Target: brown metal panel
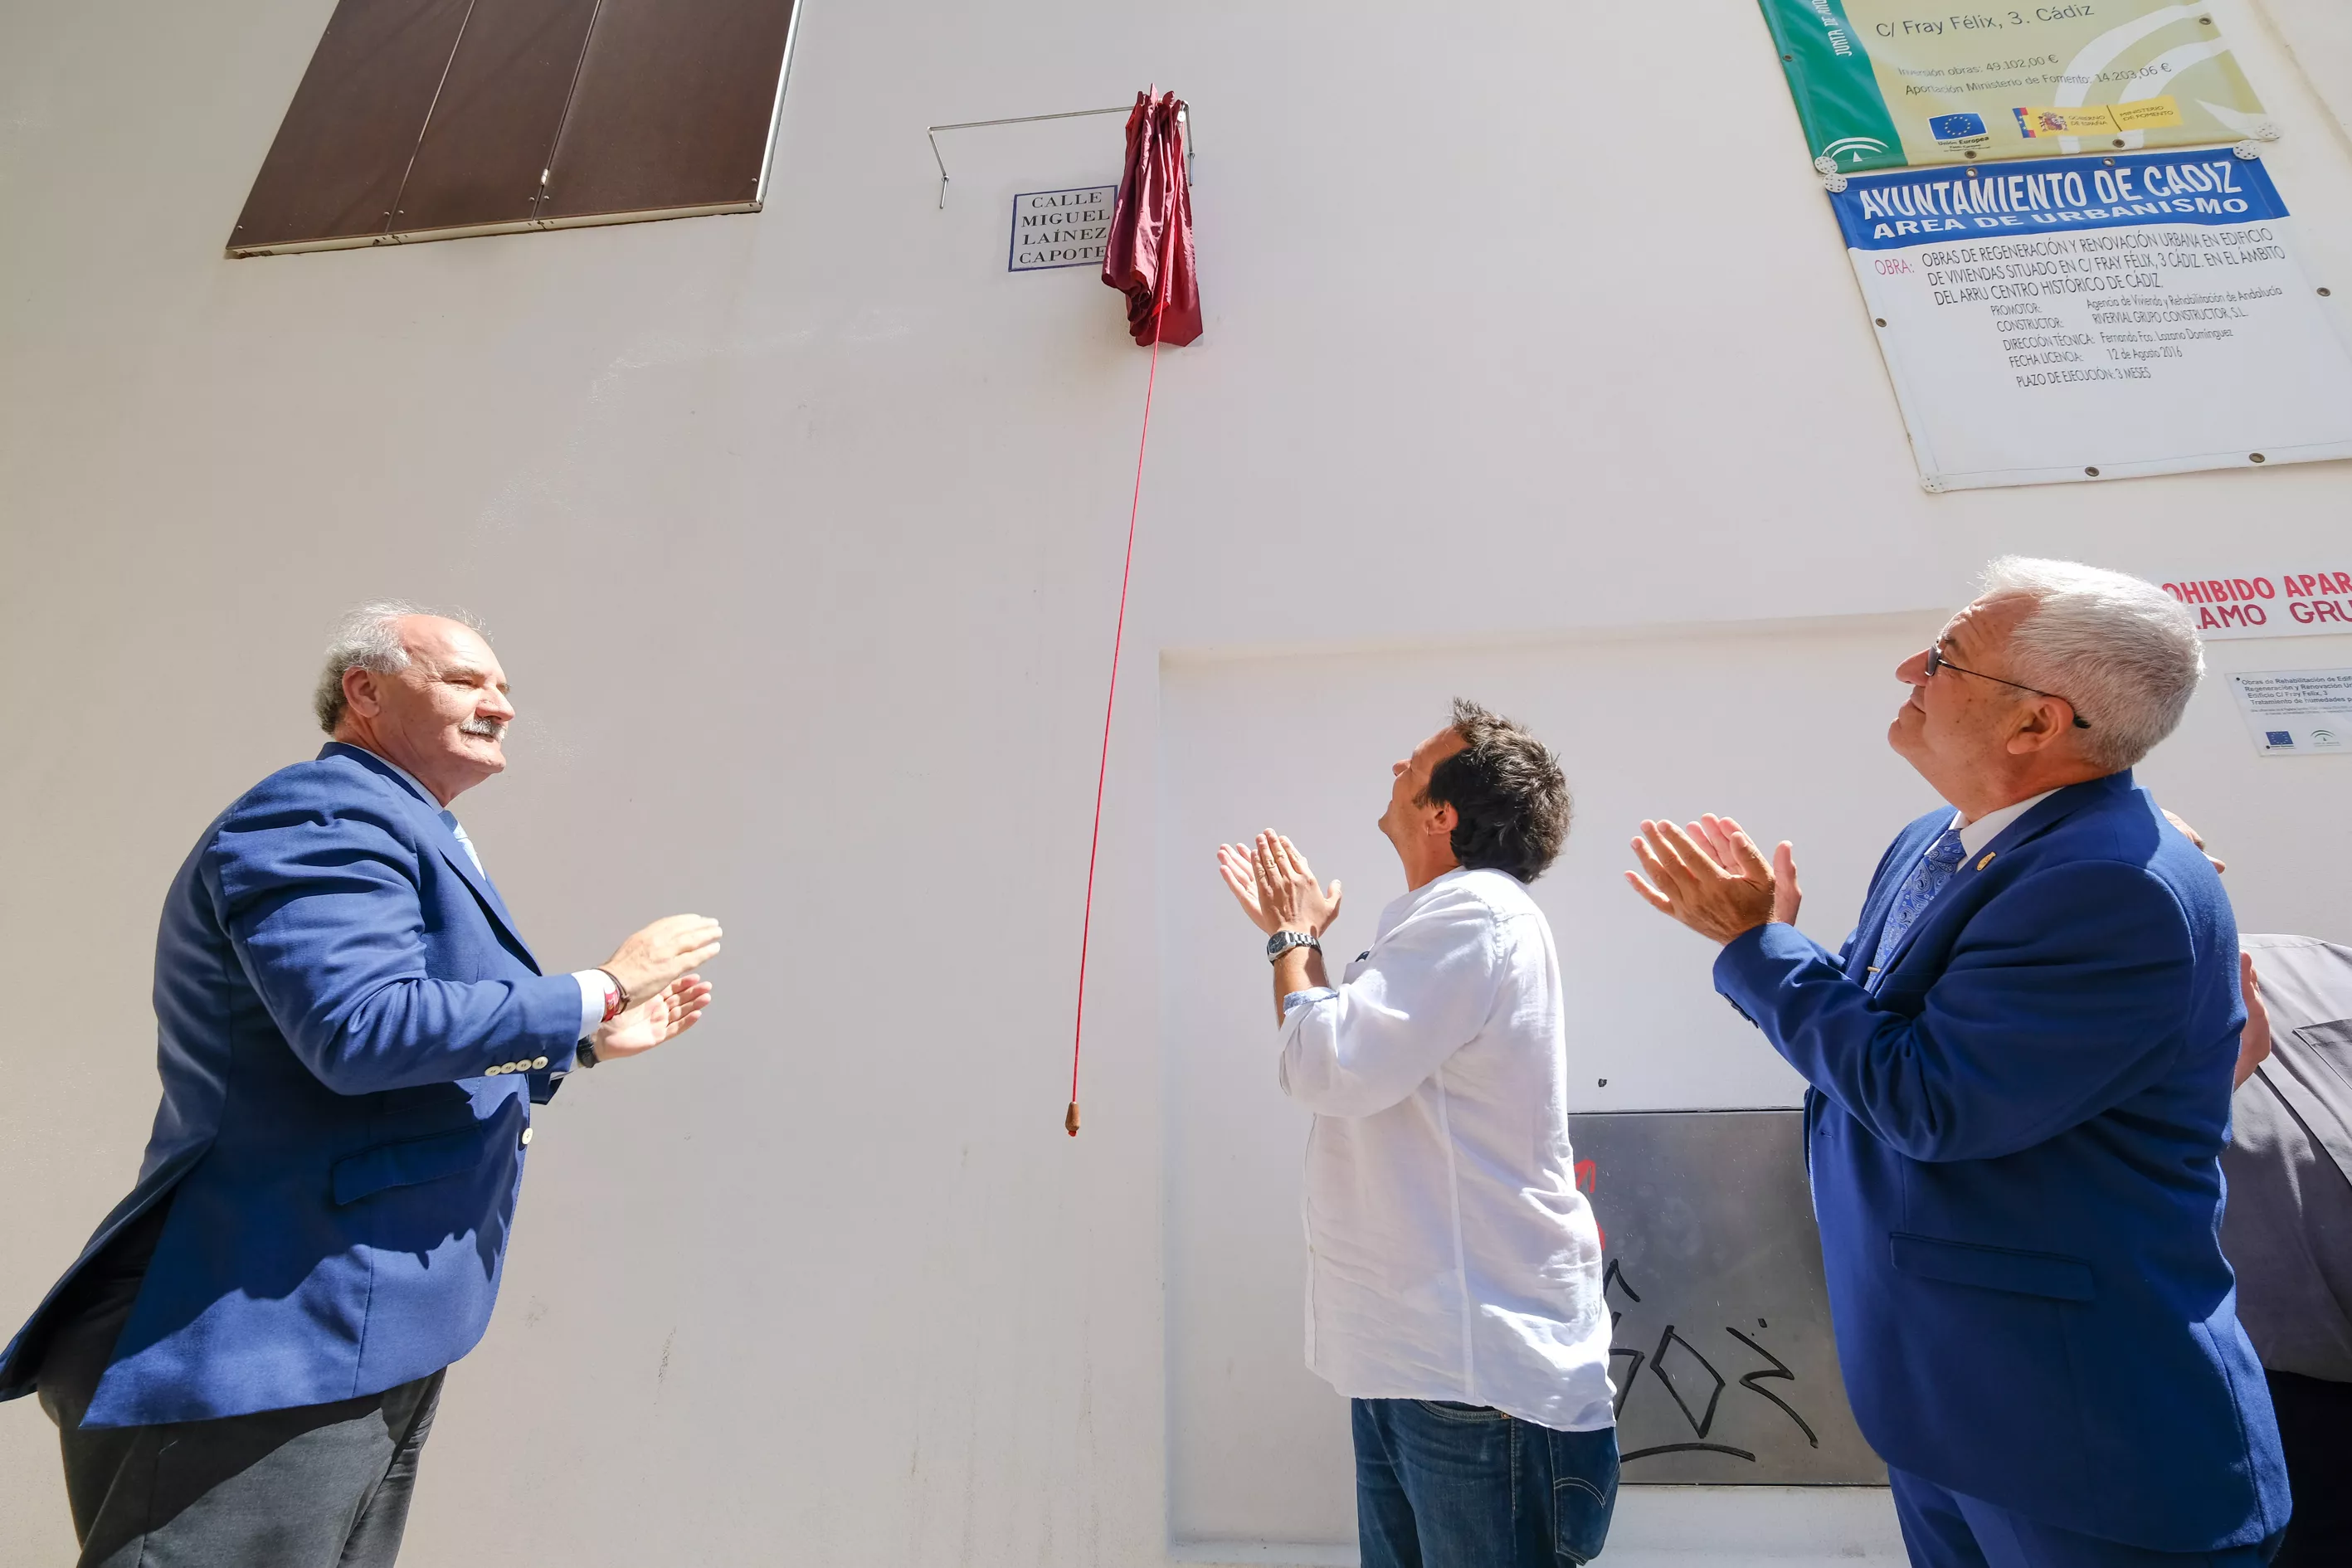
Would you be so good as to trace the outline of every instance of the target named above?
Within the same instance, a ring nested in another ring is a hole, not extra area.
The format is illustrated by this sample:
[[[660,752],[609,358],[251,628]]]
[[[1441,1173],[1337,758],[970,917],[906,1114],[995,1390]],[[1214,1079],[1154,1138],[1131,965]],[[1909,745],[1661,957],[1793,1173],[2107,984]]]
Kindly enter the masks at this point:
[[[572,104],[552,158],[549,195],[539,215],[550,219],[672,208],[747,204],[756,197],[792,20],[793,0],[602,0]]]
[[[542,174],[575,77],[596,0],[478,0],[397,204],[394,228],[402,232],[523,221],[531,217]]]
[[[302,79],[229,241],[234,248],[382,233],[469,9],[470,0],[341,0]]]

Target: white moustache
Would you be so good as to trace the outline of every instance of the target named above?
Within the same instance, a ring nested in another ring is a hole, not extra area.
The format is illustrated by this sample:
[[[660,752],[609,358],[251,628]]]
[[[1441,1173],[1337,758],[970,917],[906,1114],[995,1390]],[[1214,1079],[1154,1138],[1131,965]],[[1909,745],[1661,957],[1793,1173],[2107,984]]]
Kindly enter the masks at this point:
[[[460,731],[467,735],[496,741],[500,739],[506,727],[506,722],[478,718],[466,721],[460,725]]]

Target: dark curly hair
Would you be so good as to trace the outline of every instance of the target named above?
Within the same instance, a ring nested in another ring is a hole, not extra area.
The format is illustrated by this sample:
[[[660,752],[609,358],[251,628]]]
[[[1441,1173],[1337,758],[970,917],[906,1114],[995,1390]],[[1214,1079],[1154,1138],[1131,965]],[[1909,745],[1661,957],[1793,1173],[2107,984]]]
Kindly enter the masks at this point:
[[[1538,879],[1558,857],[1569,829],[1573,801],[1556,756],[1525,728],[1464,699],[1454,701],[1452,727],[1466,742],[1465,749],[1435,763],[1422,801],[1454,806],[1459,818],[1450,838],[1455,858],[1465,868],[1502,869],[1524,883]]]

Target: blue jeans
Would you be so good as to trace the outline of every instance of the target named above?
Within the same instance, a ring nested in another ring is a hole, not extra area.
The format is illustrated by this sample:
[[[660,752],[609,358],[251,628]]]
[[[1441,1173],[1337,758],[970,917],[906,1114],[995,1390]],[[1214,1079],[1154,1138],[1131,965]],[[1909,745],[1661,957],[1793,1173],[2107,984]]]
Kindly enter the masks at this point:
[[[2257,1544],[2209,1552],[2173,1553],[2157,1552],[2042,1524],[1998,1506],[1949,1490],[1892,1466],[1889,1474],[1899,1522],[1910,1561],[1917,1568],[2261,1568],[2276,1553],[2284,1531]]]
[[[1617,1492],[1619,1459],[1615,1430],[1560,1433],[1489,1408],[1427,1400],[1352,1400],[1362,1568],[1556,1568],[1584,1563],[1601,1552]]]

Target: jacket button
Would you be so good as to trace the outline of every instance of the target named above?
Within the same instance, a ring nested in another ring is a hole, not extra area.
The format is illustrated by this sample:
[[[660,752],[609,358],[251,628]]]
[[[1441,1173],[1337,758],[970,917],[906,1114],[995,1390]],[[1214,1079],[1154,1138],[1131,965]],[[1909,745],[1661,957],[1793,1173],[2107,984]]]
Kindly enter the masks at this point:
[[[543,1055],[533,1059],[530,1065],[532,1070],[545,1069],[550,1064],[550,1058]]]
[[[505,1072],[507,1068],[501,1065],[492,1065],[487,1070],[486,1076],[497,1076]]]
[[[527,1147],[531,1142],[533,1130],[527,1126],[520,1131],[520,1144]]]

